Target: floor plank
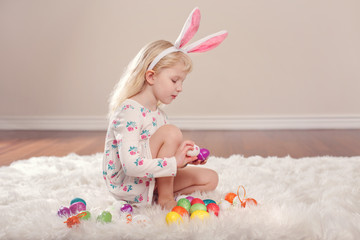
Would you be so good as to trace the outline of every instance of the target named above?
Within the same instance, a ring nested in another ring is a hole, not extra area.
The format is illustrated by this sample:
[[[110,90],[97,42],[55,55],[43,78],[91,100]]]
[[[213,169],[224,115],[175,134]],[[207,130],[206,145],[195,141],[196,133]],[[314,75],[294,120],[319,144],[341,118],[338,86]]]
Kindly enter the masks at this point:
[[[277,156],[281,157],[289,155],[295,158],[330,155],[328,156],[360,156],[360,129],[354,130],[268,130],[262,131],[258,130],[244,131],[183,131],[184,138],[194,140],[197,145],[208,148],[213,156],[228,157],[234,154],[244,155],[246,157],[255,155],[259,155],[264,157],[271,156]],[[39,156],[64,156],[70,153],[75,153],[81,155],[88,155],[103,151],[104,147],[105,131],[12,131],[0,130],[0,166],[7,165],[14,161]]]

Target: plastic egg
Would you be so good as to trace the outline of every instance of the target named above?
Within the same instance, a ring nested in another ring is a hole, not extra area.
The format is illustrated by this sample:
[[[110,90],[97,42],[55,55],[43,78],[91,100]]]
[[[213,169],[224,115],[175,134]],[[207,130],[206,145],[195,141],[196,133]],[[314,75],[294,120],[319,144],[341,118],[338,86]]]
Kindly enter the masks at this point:
[[[190,209],[190,214],[191,214],[196,211],[200,210],[207,211],[207,209],[205,205],[200,203],[195,203],[197,204],[192,205]]]
[[[168,225],[175,223],[182,223],[183,221],[181,215],[176,212],[169,212],[166,216],[166,218],[165,219]]]
[[[205,205],[203,201],[199,198],[195,198],[191,201],[191,205],[198,204],[199,203]]]
[[[203,200],[203,201],[206,207],[209,203],[215,203],[216,205],[216,202],[214,200],[210,199],[207,199]]]
[[[130,215],[133,211],[133,209],[131,205],[129,204],[125,204],[120,208],[120,212],[123,213],[130,213]]]
[[[72,214],[74,215],[78,213],[79,212],[87,211],[86,210],[86,205],[82,202],[76,202],[72,204],[72,206],[71,204],[69,208]]]
[[[104,223],[110,223],[112,221],[112,217],[111,213],[107,211],[103,211],[97,218],[97,221]]]
[[[233,200],[237,195],[234,193],[231,192],[227,194],[226,193],[225,200],[232,204],[233,202]]]
[[[191,201],[195,198],[192,196],[187,196],[186,199],[188,199],[190,202],[191,204]]]
[[[91,215],[89,211],[85,211],[86,215],[80,218],[82,220],[89,220],[91,217]]]
[[[70,217],[71,213],[69,208],[65,207],[61,207],[58,211],[58,213],[57,213],[59,217],[66,217],[66,218]]]
[[[185,198],[180,199],[177,203],[177,206],[180,206],[186,209],[186,211],[190,212],[188,211],[190,211],[191,204],[189,200]]]
[[[86,207],[86,203],[85,200],[84,200],[81,198],[73,198],[75,199],[71,200],[70,205],[73,205],[71,204],[78,202],[82,202]]]
[[[176,206],[171,210],[174,212],[176,212],[182,216],[182,217],[187,216],[189,215],[188,211],[184,208],[180,206]]]
[[[210,151],[208,149],[202,148],[201,147],[199,155],[197,156],[198,160],[199,160],[203,161],[207,159],[210,154]]]
[[[218,216],[220,209],[218,205],[214,203],[209,203],[207,206],[207,210],[210,214],[211,212],[215,214],[214,215]]]
[[[203,220],[209,218],[210,216],[210,214],[206,211],[200,210],[198,210],[192,213],[190,218],[193,219],[197,219],[195,218]]]
[[[194,145],[193,150],[189,150],[187,153],[187,156],[198,156],[200,153],[200,148],[196,145]]]
[[[236,207],[239,207],[243,205],[243,204],[238,197],[235,197],[233,200],[232,205]]]

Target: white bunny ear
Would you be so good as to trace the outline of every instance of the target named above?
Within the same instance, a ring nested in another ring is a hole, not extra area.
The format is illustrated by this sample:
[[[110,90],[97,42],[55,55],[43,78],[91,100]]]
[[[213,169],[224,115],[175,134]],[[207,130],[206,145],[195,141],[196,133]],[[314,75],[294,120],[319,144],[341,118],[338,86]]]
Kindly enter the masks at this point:
[[[201,17],[199,8],[195,7],[193,10],[190,14],[184,25],[180,34],[175,42],[174,46],[177,48],[181,48],[187,43],[190,41],[197,31],[199,27]]]
[[[210,50],[216,47],[227,37],[228,33],[227,31],[221,31],[216,33],[215,33],[199,40],[185,47],[184,50],[189,53],[196,52],[205,52]]]

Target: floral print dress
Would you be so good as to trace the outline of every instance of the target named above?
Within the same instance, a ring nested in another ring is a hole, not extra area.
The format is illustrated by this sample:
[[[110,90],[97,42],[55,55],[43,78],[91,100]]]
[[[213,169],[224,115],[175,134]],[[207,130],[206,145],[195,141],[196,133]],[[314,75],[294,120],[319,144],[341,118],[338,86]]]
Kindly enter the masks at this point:
[[[134,100],[128,98],[122,104],[114,113],[110,119],[105,144],[105,151],[103,159],[103,176],[109,191],[113,194],[116,199],[127,201],[131,203],[136,203],[140,205],[151,204],[155,185],[155,177],[176,176],[177,166],[175,157],[169,158],[152,158],[149,142],[150,137],[155,133],[157,129],[167,123],[167,119],[164,113],[159,109],[155,111],[150,111]]]

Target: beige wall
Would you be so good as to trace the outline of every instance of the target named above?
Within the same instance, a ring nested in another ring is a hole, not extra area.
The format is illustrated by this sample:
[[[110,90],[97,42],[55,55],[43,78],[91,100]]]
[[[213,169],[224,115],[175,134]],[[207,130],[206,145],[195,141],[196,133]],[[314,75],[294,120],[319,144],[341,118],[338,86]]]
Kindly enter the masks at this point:
[[[195,36],[194,40],[223,29],[229,30],[229,37],[216,50],[202,54],[192,54],[195,68],[186,81],[183,94],[175,103],[166,108],[169,116],[302,116],[350,116],[360,117],[360,75],[360,1],[308,0],[247,0],[217,1],[201,0],[196,2],[188,0],[176,4],[167,0],[141,1],[118,1],[60,0],[56,1],[40,0],[34,1],[0,0],[0,116],[73,116],[105,116],[107,109],[107,97],[128,62],[145,43],[158,39],[175,40],[192,8],[198,5],[202,13],[202,19],[199,31]]]

